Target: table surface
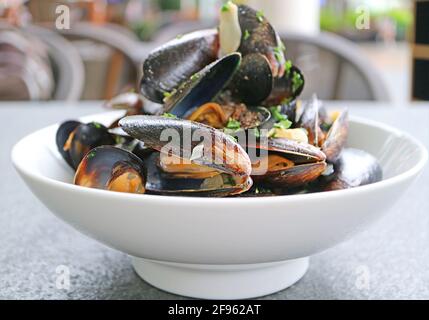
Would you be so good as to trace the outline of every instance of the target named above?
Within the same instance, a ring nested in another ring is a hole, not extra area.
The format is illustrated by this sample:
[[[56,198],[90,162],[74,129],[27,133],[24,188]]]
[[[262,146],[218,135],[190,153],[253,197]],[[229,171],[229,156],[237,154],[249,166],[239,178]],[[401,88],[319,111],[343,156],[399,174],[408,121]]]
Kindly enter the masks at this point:
[[[0,144],[1,148],[0,159],[0,299],[183,299],[177,296],[160,291],[141,280],[132,269],[129,257],[84,236],[52,215],[31,193],[12,167],[10,153],[12,146],[21,138],[35,130],[56,122],[102,111],[101,102],[89,102],[72,105],[61,102],[48,103],[0,103]],[[404,195],[394,208],[380,220],[365,231],[350,240],[311,258],[310,267],[306,275],[297,284],[287,289],[262,299],[429,299],[429,183],[429,171],[426,167],[422,176]],[[410,106],[390,106],[371,103],[341,102],[327,102],[327,106],[348,106],[351,114],[382,121],[409,132],[429,147],[429,104],[414,104]],[[69,290],[56,288],[57,266],[67,266],[70,271],[70,286]]]

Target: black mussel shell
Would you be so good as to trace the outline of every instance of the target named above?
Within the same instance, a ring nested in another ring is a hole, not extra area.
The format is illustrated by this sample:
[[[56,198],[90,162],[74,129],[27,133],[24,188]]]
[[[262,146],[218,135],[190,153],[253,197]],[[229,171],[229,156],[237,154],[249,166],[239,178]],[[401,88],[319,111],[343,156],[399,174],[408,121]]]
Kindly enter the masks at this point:
[[[143,63],[143,76],[140,87],[143,95],[148,99],[157,103],[163,103],[166,94],[169,94],[196,73],[217,59],[219,47],[218,31],[215,29],[197,31],[177,38],[154,50]]]
[[[81,122],[71,120],[65,122],[60,125],[56,133],[56,142],[57,148],[59,152],[70,167],[75,168],[71,159],[70,155],[68,151],[64,150],[64,147],[72,132],[80,125],[81,125]]]
[[[194,109],[214,100],[215,98],[229,82],[242,62],[240,53],[233,53],[222,58],[214,62],[198,72],[185,81],[172,95],[165,100],[164,111],[183,118],[189,111]]]
[[[81,162],[77,170],[74,181],[75,184],[86,187],[113,191],[133,193],[145,193],[146,175],[143,161],[135,155],[123,149],[111,146],[102,146],[90,150],[85,156]]]
[[[83,157],[92,149],[99,146],[108,145],[115,145],[115,140],[108,130],[104,125],[98,123],[92,122],[93,123],[83,124],[79,125],[73,132],[73,136],[71,140],[70,145],[68,150],[73,168],[77,168],[79,165]]]

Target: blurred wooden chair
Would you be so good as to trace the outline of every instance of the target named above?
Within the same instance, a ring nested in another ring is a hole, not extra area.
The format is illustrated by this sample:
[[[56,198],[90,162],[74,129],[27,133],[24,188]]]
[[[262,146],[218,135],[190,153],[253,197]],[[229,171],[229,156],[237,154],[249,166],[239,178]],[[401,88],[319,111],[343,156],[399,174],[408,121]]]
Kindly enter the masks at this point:
[[[140,76],[140,64],[153,46],[138,42],[137,37],[117,25],[111,25],[106,23],[102,25],[96,25],[86,22],[73,23],[73,27],[68,30],[57,30],[66,38],[74,41],[83,40],[89,40],[95,43],[101,44],[113,50],[105,77],[104,79],[105,83],[105,89],[104,96],[99,98],[109,99],[118,93],[118,91],[125,85],[120,83],[123,73],[126,72],[125,77],[129,79],[128,85],[135,86]],[[87,80],[90,75],[87,74]]]
[[[362,55],[359,47],[350,41],[342,37],[330,33],[322,32],[316,37],[293,33],[282,33],[280,35],[286,46],[286,55],[290,59],[301,69],[305,77],[306,83],[302,96],[304,98],[309,98],[313,93],[317,93],[319,98],[327,100],[370,100],[384,102],[388,102],[392,100],[391,95],[386,86],[381,76],[369,60]]]
[[[23,28],[23,31],[27,32],[44,42],[48,49],[49,56],[52,62],[55,81],[55,91],[53,97],[56,100],[62,100],[75,101],[81,98],[84,84],[85,86],[84,67],[79,54],[76,49],[72,44],[52,30],[43,27],[32,25]]]

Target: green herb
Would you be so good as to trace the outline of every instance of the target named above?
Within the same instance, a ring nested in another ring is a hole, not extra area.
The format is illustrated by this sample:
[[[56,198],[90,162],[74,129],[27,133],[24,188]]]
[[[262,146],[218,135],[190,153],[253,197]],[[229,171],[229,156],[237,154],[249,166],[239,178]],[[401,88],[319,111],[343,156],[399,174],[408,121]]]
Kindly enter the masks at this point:
[[[256,12],[256,16],[258,20],[258,21],[262,23],[264,20],[264,15],[262,11],[258,11]]]
[[[164,91],[163,94],[164,98],[167,98],[171,97],[172,93],[170,92]]]
[[[289,120],[282,120],[274,124],[274,128],[287,129],[288,129],[292,126],[292,122]]]
[[[190,77],[191,82],[192,81],[193,81],[197,80],[200,76],[198,73],[196,73],[194,74]]]
[[[270,107],[270,111],[272,115],[275,119],[277,121],[287,120],[287,116],[281,113],[280,110],[280,106],[272,106],[274,107]]]
[[[255,194],[270,194],[273,192],[269,189],[260,187],[256,187],[255,192]]]
[[[252,131],[254,135],[256,138],[260,138],[261,137],[261,133],[259,129],[260,128],[253,128]]]
[[[96,129],[101,129],[102,127],[103,126],[99,123],[95,122],[93,122],[93,126],[94,125]]]
[[[246,29],[244,33],[243,39],[246,40],[250,37],[250,32]]]
[[[237,130],[241,128],[241,123],[238,121],[231,118],[230,118],[226,126],[227,129],[232,129]]]
[[[224,182],[225,184],[233,186],[236,185],[236,182],[232,176],[228,175],[227,174],[224,178]]]
[[[176,39],[180,40],[183,36],[183,34],[178,34],[176,37]]]
[[[173,114],[169,113],[166,113],[162,114],[162,117],[173,119],[177,119],[177,116]]]
[[[221,11],[224,12],[228,12],[232,3],[230,2],[232,1],[227,1],[229,2],[224,3],[221,8]]]
[[[92,152],[88,153],[87,158],[90,159],[94,158],[96,154],[96,152],[94,151],[90,151]]]
[[[292,84],[292,91],[295,93],[302,85],[303,84],[303,80],[301,76],[298,72],[294,71],[293,73]]]
[[[289,76],[292,66],[292,64],[291,60],[287,60],[285,63],[285,72],[286,76]]]

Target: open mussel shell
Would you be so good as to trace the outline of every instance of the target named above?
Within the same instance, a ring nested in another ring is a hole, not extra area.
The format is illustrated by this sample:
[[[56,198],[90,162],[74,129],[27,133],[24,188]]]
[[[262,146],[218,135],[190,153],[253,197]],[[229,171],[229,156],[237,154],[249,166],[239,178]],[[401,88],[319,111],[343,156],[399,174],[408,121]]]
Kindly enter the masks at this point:
[[[210,29],[197,31],[177,38],[154,50],[143,63],[143,77],[141,81],[141,93],[150,100],[158,103],[162,103],[166,93],[170,93],[193,75],[217,59],[219,44],[218,33],[216,29]]]
[[[73,163],[70,156],[69,151],[64,149],[66,143],[70,137],[71,133],[81,124],[81,122],[72,120],[68,121],[66,121],[60,125],[56,133],[56,143],[58,151],[69,166],[75,169],[76,168]]]
[[[381,166],[375,157],[365,151],[351,148],[344,148],[341,153],[340,156],[334,166],[335,173],[330,176],[324,178],[318,181],[313,191],[328,191],[346,189],[371,184],[382,180],[383,175]]]
[[[270,65],[266,57],[259,53],[253,53],[244,56],[240,67],[234,76],[234,77],[229,88],[233,98],[248,105],[258,105],[268,97],[272,91],[273,87],[273,78]]]
[[[348,111],[344,109],[337,117],[331,126],[322,145],[322,150],[326,155],[327,161],[333,163],[337,160],[341,153],[347,141],[348,135],[348,127],[349,129],[348,120]]]
[[[164,111],[175,115],[179,117],[182,117],[192,110],[214,100],[214,99],[229,82],[240,65],[241,61],[241,55],[238,53],[232,53],[210,64],[192,76],[180,85],[174,93],[165,100]]]
[[[323,133],[320,127],[319,112],[320,107],[321,103],[314,94],[313,97],[306,103],[302,106],[301,113],[299,117],[299,127],[306,129],[308,136],[309,143],[314,146],[318,146],[322,143],[323,139]]]
[[[103,146],[92,149],[87,153],[78,167],[74,180],[74,184],[86,187],[113,191],[140,194],[145,193],[145,184],[146,182],[144,165],[141,159],[135,155],[123,149],[111,146]]]
[[[292,101],[302,93],[305,83],[304,76],[299,68],[293,65],[288,71],[287,69],[282,77],[274,78],[274,82],[270,94],[266,100],[265,104],[270,105],[274,105],[281,104],[285,101]]]
[[[284,188],[293,188],[307,184],[317,179],[326,170],[326,158],[323,152],[319,149],[309,144],[287,139],[268,139],[268,142],[257,142],[253,145],[248,145],[249,152],[253,165],[252,177],[254,181],[263,185]],[[255,151],[259,153],[259,159],[254,158]]]
[[[274,28],[262,14],[246,5],[238,5],[238,18],[242,33],[242,39],[238,51],[244,56],[254,53],[261,53],[267,58],[271,68],[273,77],[283,77],[285,60],[284,55],[284,48],[280,39]]]
[[[243,193],[251,187],[253,183],[252,179],[248,176],[239,177],[235,177],[225,174],[220,173],[210,177],[202,178],[184,177],[164,172],[159,165],[160,157],[160,153],[153,153],[145,159],[147,170],[147,181],[146,188],[148,193],[164,195],[179,196],[224,197]]]
[[[72,132],[69,140],[64,148],[69,153],[71,161],[73,168],[77,168],[79,164],[88,151],[96,147],[104,145],[114,145],[115,141],[111,134],[109,133],[107,128],[103,124],[92,122],[87,124],[81,124]]]
[[[125,118],[120,121],[121,128],[131,136],[136,139],[143,141],[145,145],[160,152],[174,155],[180,158],[186,159],[196,164],[209,167],[228,174],[236,176],[250,176],[251,170],[251,165],[249,157],[243,148],[235,142],[233,138],[218,130],[200,123],[179,119],[151,116],[134,116]]]

